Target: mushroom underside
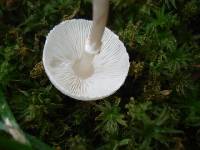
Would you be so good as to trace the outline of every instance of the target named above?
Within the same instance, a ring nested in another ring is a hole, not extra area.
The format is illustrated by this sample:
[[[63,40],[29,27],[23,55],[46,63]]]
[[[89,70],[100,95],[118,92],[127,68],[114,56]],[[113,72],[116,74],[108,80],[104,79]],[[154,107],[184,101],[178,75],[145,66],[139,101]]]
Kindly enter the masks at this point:
[[[81,59],[85,52],[84,53],[85,42],[87,38],[91,28],[92,22],[87,20],[79,19],[73,20],[65,21],[58,25],[54,27],[54,29],[48,34],[44,49],[43,56],[43,61],[46,72],[50,80],[54,85],[57,88],[63,93],[71,97],[81,100],[94,100],[102,98],[107,96],[115,92],[123,83],[128,73],[129,65],[129,58],[123,43],[119,39],[113,32],[106,28],[102,39],[102,44],[100,53],[91,58],[92,62],[88,56],[86,60],[85,58],[83,63]]]

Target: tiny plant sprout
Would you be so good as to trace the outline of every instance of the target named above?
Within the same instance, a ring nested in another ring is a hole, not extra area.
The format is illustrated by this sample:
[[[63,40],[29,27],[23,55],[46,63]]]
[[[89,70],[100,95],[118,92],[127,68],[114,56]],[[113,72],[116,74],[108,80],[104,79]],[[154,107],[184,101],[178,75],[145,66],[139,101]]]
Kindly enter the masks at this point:
[[[44,48],[43,55],[43,62],[46,73],[53,85],[60,91],[64,94],[76,99],[84,101],[101,99],[108,96],[112,94],[119,89],[124,82],[129,70],[129,57],[125,47],[123,43],[119,39],[117,35],[112,32],[112,31],[105,27],[107,19],[108,13],[108,0],[93,0],[93,21],[86,20],[82,19],[78,19],[68,20],[61,23],[55,26],[50,32],[47,37]]]

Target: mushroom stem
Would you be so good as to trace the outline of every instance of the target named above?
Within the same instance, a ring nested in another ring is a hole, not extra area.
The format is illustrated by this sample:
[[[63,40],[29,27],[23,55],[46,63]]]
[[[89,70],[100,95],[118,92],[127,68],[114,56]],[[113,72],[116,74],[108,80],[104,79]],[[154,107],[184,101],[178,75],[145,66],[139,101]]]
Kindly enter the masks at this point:
[[[94,71],[92,63],[95,56],[95,55],[99,53],[101,48],[101,41],[105,28],[107,20],[109,7],[109,0],[93,0],[93,22],[91,30],[85,44],[85,50],[83,53],[81,58],[75,63],[74,68],[75,73],[82,78],[87,78],[92,75],[92,74]]]
[[[93,0],[93,22],[91,30],[88,38],[86,42],[86,47],[85,47],[87,52],[90,53],[95,54],[99,53],[101,46],[101,41],[105,28],[107,20],[109,7],[109,0]]]
[[[76,75],[83,79],[85,79],[91,76],[94,72],[93,64],[92,64],[94,56],[94,54],[90,54],[85,52],[82,55],[82,57],[74,63],[73,68],[74,71]]]

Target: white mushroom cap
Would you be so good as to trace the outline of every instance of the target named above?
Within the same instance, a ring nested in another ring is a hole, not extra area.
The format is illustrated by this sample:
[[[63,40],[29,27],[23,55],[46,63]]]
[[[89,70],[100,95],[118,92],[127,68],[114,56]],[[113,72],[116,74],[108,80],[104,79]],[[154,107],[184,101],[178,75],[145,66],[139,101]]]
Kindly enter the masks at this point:
[[[53,28],[48,35],[46,41],[44,48],[43,55],[43,62],[46,73],[53,85],[64,94],[76,99],[81,100],[94,100],[101,99],[108,96],[112,94],[119,89],[124,82],[129,70],[129,57],[125,47],[123,43],[119,39],[117,35],[107,28],[106,27],[103,35],[102,40],[101,50],[99,54],[96,54],[93,60],[93,71],[90,76],[85,78],[77,75],[75,69],[74,71],[74,66],[81,57],[85,50],[85,44],[92,25],[92,21],[80,19],[75,20],[71,20],[65,21],[59,24]]]

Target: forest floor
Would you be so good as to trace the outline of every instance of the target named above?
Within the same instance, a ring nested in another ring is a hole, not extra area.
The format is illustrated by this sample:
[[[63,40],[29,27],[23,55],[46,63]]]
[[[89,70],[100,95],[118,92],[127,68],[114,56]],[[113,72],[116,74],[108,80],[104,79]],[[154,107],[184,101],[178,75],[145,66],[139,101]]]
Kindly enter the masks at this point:
[[[34,149],[43,150],[51,150],[45,143],[58,150],[115,150],[119,149],[134,150],[200,150],[200,0],[110,0],[110,12],[107,27],[117,34],[126,47],[130,58],[130,67],[129,74],[124,84],[116,93],[109,97],[98,101],[88,102],[78,101],[64,95],[55,88],[51,83],[45,73],[42,61],[42,53],[47,34],[54,26],[65,20],[80,18],[92,20],[92,4],[89,0],[2,0],[0,2],[0,114],[1,118],[0,123],[0,146],[12,150],[11,146],[13,141],[6,141],[12,138],[2,130],[11,132],[6,124],[4,116],[10,117],[17,120],[19,126],[14,123],[13,128],[37,138],[34,140],[28,136],[27,139]],[[14,116],[4,110],[5,99]],[[37,145],[37,139],[44,142]],[[3,144],[2,140],[7,142],[7,145]],[[17,146],[13,148],[17,150]]]

